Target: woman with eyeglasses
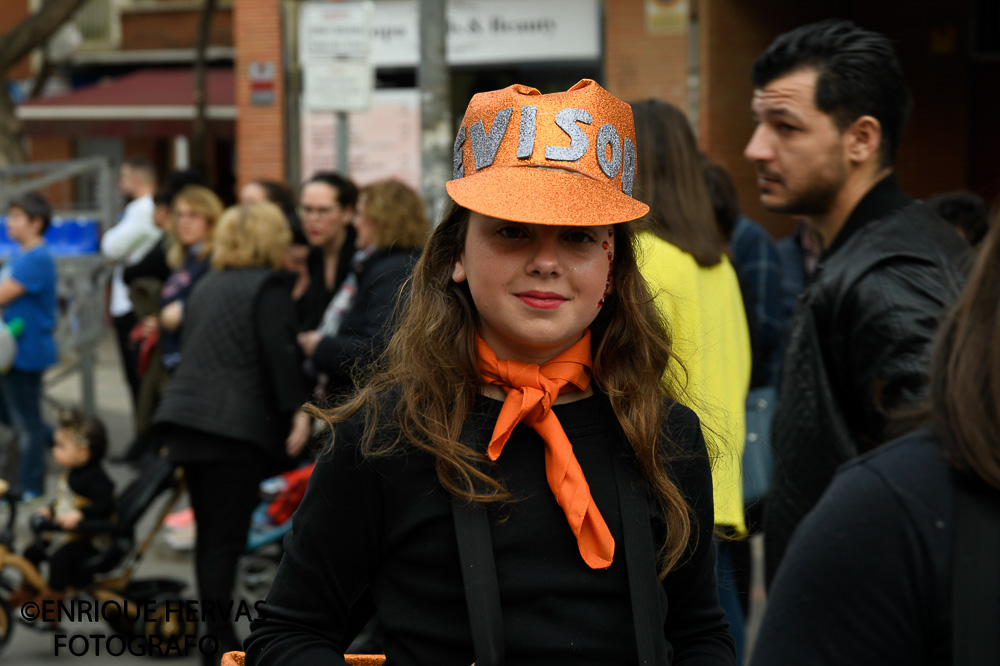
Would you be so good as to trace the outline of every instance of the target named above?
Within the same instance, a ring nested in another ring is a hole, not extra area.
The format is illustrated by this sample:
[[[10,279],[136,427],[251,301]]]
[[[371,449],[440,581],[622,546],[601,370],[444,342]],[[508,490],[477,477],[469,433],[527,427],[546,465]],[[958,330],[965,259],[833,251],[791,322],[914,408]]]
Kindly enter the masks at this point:
[[[300,211],[302,224],[311,248],[307,259],[310,284],[301,300],[305,303],[299,325],[300,331],[313,331],[320,325],[326,308],[350,272],[351,259],[355,250],[355,231],[352,225],[358,196],[358,189],[350,180],[332,172],[318,172],[303,186],[300,195]]]

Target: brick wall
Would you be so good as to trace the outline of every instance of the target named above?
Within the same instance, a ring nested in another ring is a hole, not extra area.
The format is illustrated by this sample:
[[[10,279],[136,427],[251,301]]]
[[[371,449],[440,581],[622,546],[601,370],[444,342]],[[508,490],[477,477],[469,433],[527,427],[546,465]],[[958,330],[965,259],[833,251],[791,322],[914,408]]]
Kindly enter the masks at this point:
[[[284,181],[286,172],[284,94],[284,63],[282,55],[282,19],[279,0],[234,0],[233,9],[234,43],[236,47],[236,102],[238,110],[236,146],[237,150],[236,172],[238,186],[250,180],[261,178]],[[255,106],[250,103],[251,90],[248,70],[251,62],[271,62],[275,64],[274,103],[266,106]]]
[[[665,100],[684,108],[687,104],[686,72],[688,64],[688,39],[686,35],[655,34],[648,30],[645,18],[645,0],[605,0],[605,87],[618,97],[629,101],[653,97]]]
[[[29,157],[31,162],[61,161],[75,158],[73,138],[58,136],[36,136],[29,139]],[[55,207],[70,205],[75,199],[75,194],[73,189],[74,179],[69,179],[50,186],[42,190],[45,195]]]
[[[780,33],[806,23],[833,16],[849,18],[866,28],[882,32],[892,39],[914,97],[914,112],[904,131],[896,165],[902,187],[920,199],[941,191],[969,186],[969,63],[965,38],[967,3],[960,1],[946,5],[928,0],[915,0],[907,4],[906,12],[900,13],[897,5],[889,0],[878,0],[859,6],[833,0],[799,3],[786,0],[702,0],[700,41],[701,77],[700,136],[703,148],[732,172],[745,213],[761,222],[776,237],[783,236],[797,225],[787,216],[770,214],[759,205],[753,168],[741,155],[753,129],[748,110],[752,94],[750,71],[754,59]],[[949,53],[934,53],[931,48],[932,30],[946,29],[953,25],[957,40]]]
[[[198,9],[181,11],[165,9],[158,11],[126,11],[121,14],[122,43],[121,49],[128,50],[195,48],[201,13]],[[209,34],[209,46],[233,46],[232,10],[228,8],[219,8],[213,13]]]
[[[806,4],[784,0],[756,0],[751,3],[740,0],[701,0],[699,45],[701,97],[699,124],[701,148],[730,171],[739,194],[743,211],[764,226],[776,237],[784,236],[798,225],[788,216],[768,213],[759,203],[754,167],[743,157],[743,151],[753,131],[750,110],[753,88],[750,77],[753,62],[778,34],[802,24],[838,14],[832,7],[834,2],[818,0]]]

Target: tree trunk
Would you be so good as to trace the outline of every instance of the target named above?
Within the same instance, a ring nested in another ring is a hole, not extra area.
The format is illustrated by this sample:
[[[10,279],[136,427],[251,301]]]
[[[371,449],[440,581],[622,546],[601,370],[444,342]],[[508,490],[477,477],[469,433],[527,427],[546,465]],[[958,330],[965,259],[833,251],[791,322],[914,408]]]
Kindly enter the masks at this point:
[[[27,157],[24,145],[22,126],[16,115],[13,102],[8,92],[7,72],[9,68],[26,56],[34,49],[44,44],[87,0],[47,0],[39,10],[17,25],[7,33],[0,36],[0,166],[27,161]]]
[[[452,178],[454,130],[451,123],[450,102],[450,74],[446,60],[446,23],[445,0],[420,0],[420,60],[417,73],[417,81],[420,92],[421,106],[421,186],[428,217],[433,225],[437,223],[444,208],[444,182]]]
[[[193,169],[207,178],[207,125],[206,116],[207,98],[206,75],[206,52],[208,44],[211,21],[216,5],[216,0],[205,0],[201,15],[196,47],[196,56],[194,66],[194,90],[195,112],[193,123],[191,152]]]

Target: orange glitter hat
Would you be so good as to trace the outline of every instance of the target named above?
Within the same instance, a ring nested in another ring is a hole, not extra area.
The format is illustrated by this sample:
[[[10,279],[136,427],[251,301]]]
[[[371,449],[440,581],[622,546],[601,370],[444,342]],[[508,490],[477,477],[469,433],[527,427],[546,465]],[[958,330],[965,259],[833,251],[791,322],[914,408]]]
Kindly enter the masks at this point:
[[[470,102],[454,145],[453,180],[446,182],[447,193],[459,204],[483,215],[525,223],[583,226],[614,224],[640,218],[648,212],[648,206],[631,197],[636,165],[635,132],[631,106],[610,94],[593,80],[583,79],[566,92],[542,95],[537,89],[518,84],[500,90],[476,94]]]

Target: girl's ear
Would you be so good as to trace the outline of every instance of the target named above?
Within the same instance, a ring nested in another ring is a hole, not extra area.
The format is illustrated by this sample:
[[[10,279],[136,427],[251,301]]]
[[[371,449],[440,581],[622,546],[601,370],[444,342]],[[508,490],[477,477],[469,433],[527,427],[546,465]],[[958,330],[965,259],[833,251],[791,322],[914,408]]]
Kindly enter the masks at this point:
[[[458,283],[464,282],[467,278],[461,255],[456,261],[453,268],[452,278],[453,282]]]

